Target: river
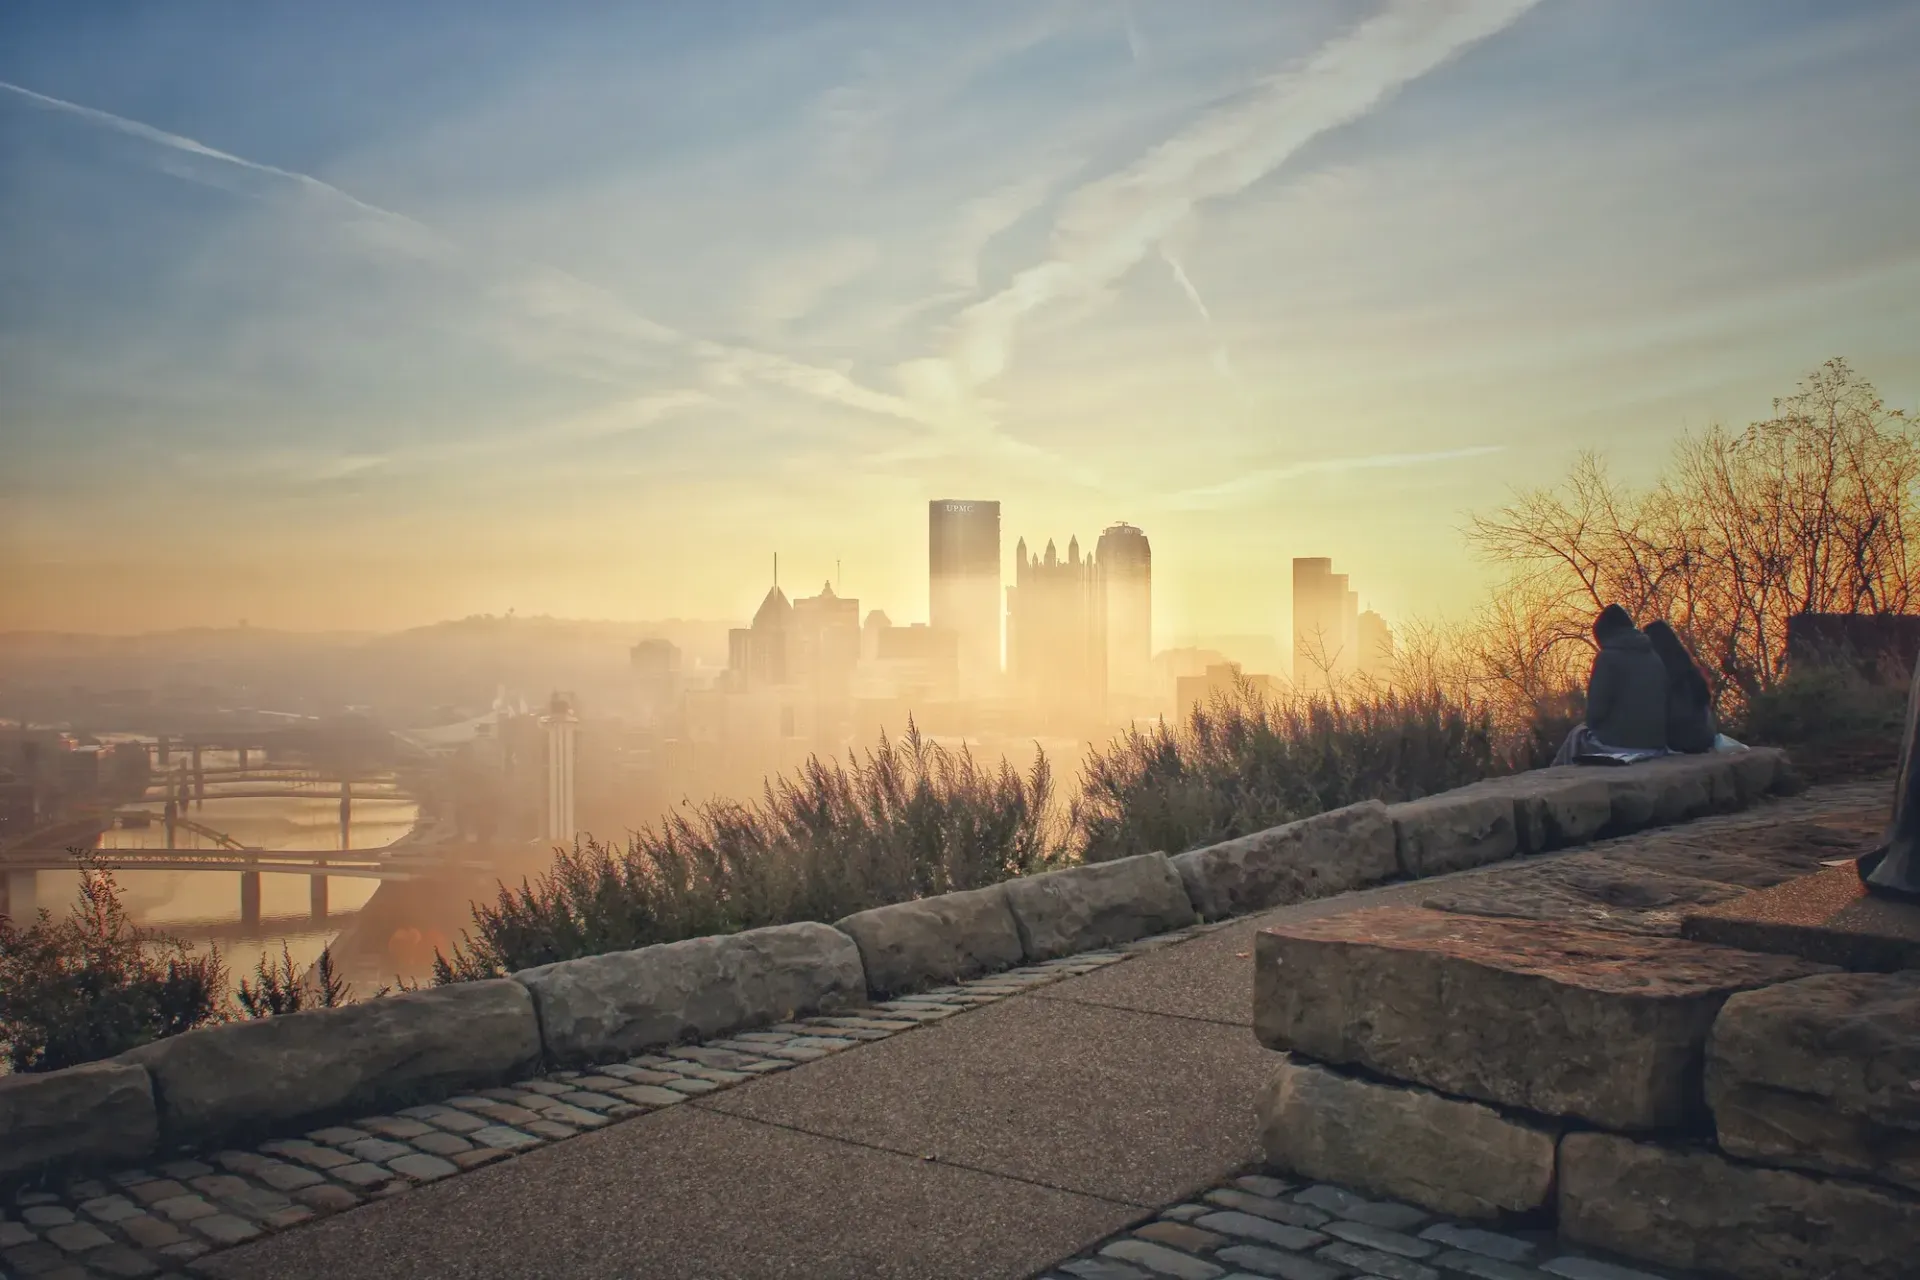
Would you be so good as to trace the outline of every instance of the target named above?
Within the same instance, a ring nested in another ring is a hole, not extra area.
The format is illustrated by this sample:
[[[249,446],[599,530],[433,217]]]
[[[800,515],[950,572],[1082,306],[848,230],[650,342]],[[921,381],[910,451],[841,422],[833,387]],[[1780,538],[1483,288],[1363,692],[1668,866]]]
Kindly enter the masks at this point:
[[[261,953],[278,956],[283,943],[301,971],[313,963],[338,934],[343,922],[336,917],[359,910],[372,896],[380,881],[353,877],[328,877],[329,925],[271,928],[272,919],[307,915],[310,903],[310,876],[262,873],[260,915],[268,924],[258,937],[240,936],[240,873],[221,871],[126,871],[113,873],[132,921],[199,947],[218,945],[235,982],[251,976]],[[182,816],[244,844],[266,850],[343,848],[336,797],[236,797],[222,794],[260,785],[208,781],[204,803],[190,806]],[[354,796],[346,848],[361,850],[387,846],[407,835],[420,815],[415,801]],[[167,847],[163,800],[122,807],[122,811],[146,809],[154,816],[149,827],[114,827],[101,834],[100,848]],[[35,895],[39,905],[61,915],[76,898],[79,872],[43,871],[38,875]],[[212,839],[182,828],[176,835],[177,847],[216,848]],[[238,764],[237,753],[208,751],[202,758],[208,768]]]

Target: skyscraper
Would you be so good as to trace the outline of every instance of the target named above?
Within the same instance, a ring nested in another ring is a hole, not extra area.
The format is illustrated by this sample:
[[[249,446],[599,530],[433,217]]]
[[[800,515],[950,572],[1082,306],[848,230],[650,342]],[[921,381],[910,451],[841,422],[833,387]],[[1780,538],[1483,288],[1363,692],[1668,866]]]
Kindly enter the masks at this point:
[[[1151,550],[1148,538],[1140,529],[1122,522],[1105,529],[1096,544],[1095,560],[1103,594],[1107,682],[1109,692],[1127,699],[1150,698],[1154,691],[1150,665],[1152,655]]]
[[[1051,540],[1041,555],[1029,555],[1023,538],[1016,547],[1016,584],[1007,590],[1009,673],[1031,705],[1055,721],[1098,716],[1103,712],[1106,687],[1105,612],[1101,582],[1093,556],[1082,559],[1076,538],[1070,541],[1066,558],[1060,558]]]
[[[548,738],[546,828],[547,839],[564,847],[572,847],[576,835],[575,802],[575,738],[578,722],[570,694],[555,693],[551,699],[548,715],[542,719]]]
[[[1376,612],[1369,610],[1358,615],[1358,669],[1363,677],[1378,681],[1386,680],[1391,674],[1395,653],[1393,635],[1385,620]]]
[[[1001,671],[1000,587],[1000,513],[998,501],[942,499],[929,503],[930,625],[954,632],[957,638],[961,696],[974,697],[992,690]]]

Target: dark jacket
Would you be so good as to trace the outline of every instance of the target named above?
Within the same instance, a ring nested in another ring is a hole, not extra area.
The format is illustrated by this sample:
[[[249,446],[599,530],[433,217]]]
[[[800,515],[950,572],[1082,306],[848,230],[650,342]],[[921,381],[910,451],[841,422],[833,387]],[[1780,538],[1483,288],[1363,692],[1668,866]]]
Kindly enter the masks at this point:
[[[1599,647],[1588,685],[1586,722],[1593,735],[1608,746],[1632,749],[1660,749],[1668,746],[1668,673],[1644,632],[1627,625],[1600,631],[1596,637]]]
[[[1647,624],[1644,632],[1666,669],[1668,681],[1668,701],[1667,732],[1669,749],[1677,752],[1706,753],[1713,749],[1716,732],[1711,685],[1674,629],[1663,621],[1656,620]]]

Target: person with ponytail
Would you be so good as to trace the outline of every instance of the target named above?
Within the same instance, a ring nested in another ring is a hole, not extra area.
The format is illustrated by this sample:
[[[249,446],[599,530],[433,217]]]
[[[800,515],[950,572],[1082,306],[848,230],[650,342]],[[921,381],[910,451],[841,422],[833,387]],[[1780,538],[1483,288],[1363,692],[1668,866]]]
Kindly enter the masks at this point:
[[[1667,679],[1667,746],[1676,753],[1703,754],[1714,750],[1717,736],[1711,684],[1674,629],[1662,619],[1647,623],[1644,633],[1664,666]]]

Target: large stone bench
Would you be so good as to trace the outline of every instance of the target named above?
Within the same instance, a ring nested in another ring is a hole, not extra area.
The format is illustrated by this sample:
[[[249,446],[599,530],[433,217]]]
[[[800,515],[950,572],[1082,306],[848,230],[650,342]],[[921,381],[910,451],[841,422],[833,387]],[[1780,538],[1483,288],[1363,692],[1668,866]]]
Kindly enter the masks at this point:
[[[1572,1117],[1624,1132],[1703,1127],[1705,1120],[1701,1074],[1709,1031],[1725,1000],[1735,993],[1824,971],[1810,962],[1658,937],[1637,936],[1543,921],[1495,920],[1412,907],[1383,907],[1272,928],[1258,934],[1255,952],[1255,1032],[1264,1045],[1328,1063],[1354,1067],[1447,1094],[1549,1116]]]

